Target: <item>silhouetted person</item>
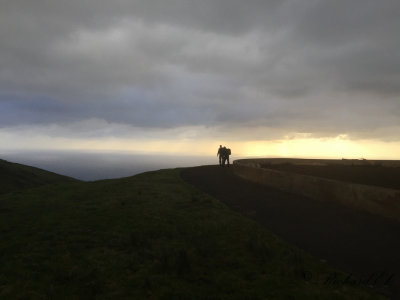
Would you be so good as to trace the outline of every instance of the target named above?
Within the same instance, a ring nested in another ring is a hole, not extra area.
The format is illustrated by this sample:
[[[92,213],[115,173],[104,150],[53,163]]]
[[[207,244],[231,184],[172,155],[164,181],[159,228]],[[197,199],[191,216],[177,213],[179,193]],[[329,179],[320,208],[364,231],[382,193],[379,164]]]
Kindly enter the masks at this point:
[[[229,159],[229,155],[231,155],[231,150],[228,148],[226,148],[225,145],[222,149],[222,166],[224,166],[227,161],[228,168],[230,164]]]
[[[219,158],[219,165],[222,166],[222,158],[223,154],[222,151],[223,153],[223,148],[221,144],[218,150],[217,155]]]

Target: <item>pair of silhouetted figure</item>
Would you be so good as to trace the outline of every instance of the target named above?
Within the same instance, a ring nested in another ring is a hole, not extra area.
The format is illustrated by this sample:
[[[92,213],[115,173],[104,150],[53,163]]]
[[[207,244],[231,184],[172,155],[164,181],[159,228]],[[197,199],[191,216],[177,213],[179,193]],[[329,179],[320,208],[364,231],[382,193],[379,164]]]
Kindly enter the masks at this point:
[[[229,155],[231,155],[231,149],[224,147],[223,148],[221,144],[218,150],[217,155],[219,158],[219,165],[222,166],[224,166],[226,162],[228,166],[228,168],[230,164],[229,159]]]

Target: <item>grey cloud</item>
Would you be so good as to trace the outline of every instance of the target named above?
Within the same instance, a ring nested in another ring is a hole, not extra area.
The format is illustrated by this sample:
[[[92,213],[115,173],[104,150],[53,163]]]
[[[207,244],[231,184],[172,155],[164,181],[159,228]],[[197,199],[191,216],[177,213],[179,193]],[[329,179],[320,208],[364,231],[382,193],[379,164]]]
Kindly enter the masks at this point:
[[[400,37],[399,2],[390,0],[374,1],[324,1],[312,0],[300,1],[222,0],[188,1],[184,0],[140,1],[117,0],[112,2],[103,0],[40,1],[14,0],[0,3],[0,127],[34,123],[39,124],[65,123],[94,118],[112,122],[147,128],[171,128],[183,126],[211,126],[233,128],[264,126],[281,130],[316,133],[321,136],[352,132],[356,136],[365,136],[365,129],[394,128],[399,124],[400,104]]]

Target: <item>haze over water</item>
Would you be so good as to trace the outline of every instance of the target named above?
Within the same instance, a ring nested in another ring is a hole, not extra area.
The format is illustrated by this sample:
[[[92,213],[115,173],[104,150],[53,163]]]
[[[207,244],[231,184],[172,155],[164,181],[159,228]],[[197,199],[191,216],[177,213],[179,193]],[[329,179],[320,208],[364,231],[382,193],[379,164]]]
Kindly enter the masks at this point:
[[[217,164],[217,157],[197,156],[152,155],[110,152],[49,151],[25,152],[19,152],[8,152],[0,153],[0,158],[9,161],[29,165],[78,179],[87,181],[125,177],[148,171],[170,168],[195,166],[196,165]]]

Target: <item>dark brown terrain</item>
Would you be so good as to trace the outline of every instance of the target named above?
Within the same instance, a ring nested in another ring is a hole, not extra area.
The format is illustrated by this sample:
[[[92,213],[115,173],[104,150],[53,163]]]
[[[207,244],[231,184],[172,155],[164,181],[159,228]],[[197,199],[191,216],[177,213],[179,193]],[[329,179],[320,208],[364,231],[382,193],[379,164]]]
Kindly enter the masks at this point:
[[[400,167],[387,167],[376,165],[348,165],[334,164],[325,166],[313,165],[302,165],[285,163],[283,164],[265,164],[260,167],[305,175],[313,176],[330,179],[368,185],[377,186],[394,189],[400,189]]]
[[[215,166],[204,166],[184,169],[181,174],[184,180],[220,200],[234,210],[257,221],[268,229],[288,242],[302,249],[320,260],[349,273],[349,282],[356,284],[361,280],[368,284],[390,292],[393,299],[400,299],[400,224],[394,221],[334,203],[314,200],[304,197],[284,192],[245,180],[234,175],[231,168]]]

